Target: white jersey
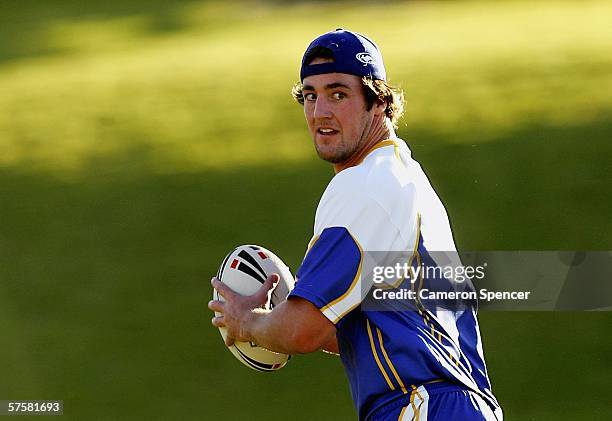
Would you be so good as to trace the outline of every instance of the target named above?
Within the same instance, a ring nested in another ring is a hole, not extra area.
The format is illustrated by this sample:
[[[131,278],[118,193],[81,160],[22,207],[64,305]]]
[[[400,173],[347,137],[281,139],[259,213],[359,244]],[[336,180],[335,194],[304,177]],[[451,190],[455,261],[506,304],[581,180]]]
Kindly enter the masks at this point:
[[[318,238],[326,228],[336,226],[346,226],[361,246],[362,250],[371,251],[414,251],[419,238],[423,238],[425,248],[430,251],[439,251],[452,252],[456,250],[448,217],[444,207],[418,162],[412,159],[408,146],[401,139],[380,141],[364,159],[360,164],[343,170],[333,178],[322,196],[316,212],[314,230],[314,238]],[[358,304],[353,297],[346,297],[344,306],[340,305],[330,309],[352,307]]]
[[[297,275],[297,285],[290,295],[310,300],[336,326],[341,358],[345,366],[360,419],[364,419],[376,409],[405,394],[413,388],[434,381],[446,381],[461,384],[483,397],[497,413],[501,413],[492,392],[486,370],[475,311],[443,312],[421,308],[416,311],[379,311],[360,308],[366,291],[373,285],[372,277],[363,273],[365,255],[369,252],[404,251],[410,263],[436,265],[431,256],[432,251],[455,252],[455,246],[448,218],[444,207],[419,164],[412,159],[410,149],[399,138],[380,142],[372,148],[361,162],[336,174],[323,194],[316,212],[313,238]]]

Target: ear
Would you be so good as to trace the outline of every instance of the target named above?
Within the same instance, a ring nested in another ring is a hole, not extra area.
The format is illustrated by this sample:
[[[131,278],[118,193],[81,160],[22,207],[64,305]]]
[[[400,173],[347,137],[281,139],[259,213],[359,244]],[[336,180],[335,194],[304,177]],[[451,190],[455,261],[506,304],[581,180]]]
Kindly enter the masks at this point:
[[[388,102],[379,100],[374,103],[373,108],[375,114],[385,114],[385,112],[387,107],[387,103]]]

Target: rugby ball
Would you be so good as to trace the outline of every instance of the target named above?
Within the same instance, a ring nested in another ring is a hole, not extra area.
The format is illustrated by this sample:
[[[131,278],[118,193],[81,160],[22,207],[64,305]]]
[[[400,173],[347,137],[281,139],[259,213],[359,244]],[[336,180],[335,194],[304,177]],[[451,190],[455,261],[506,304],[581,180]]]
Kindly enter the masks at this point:
[[[242,245],[230,252],[223,261],[217,274],[217,278],[233,290],[242,295],[251,295],[257,292],[268,277],[274,273],[280,275],[280,280],[276,286],[266,307],[270,310],[282,302],[293,288],[295,282],[290,270],[274,253],[260,246],[254,245]],[[271,351],[250,342],[235,342],[229,349],[238,360],[251,369],[266,372],[275,371],[282,368],[292,356]],[[213,290],[213,300],[225,301],[223,297]],[[226,328],[218,328],[224,341],[226,337]]]

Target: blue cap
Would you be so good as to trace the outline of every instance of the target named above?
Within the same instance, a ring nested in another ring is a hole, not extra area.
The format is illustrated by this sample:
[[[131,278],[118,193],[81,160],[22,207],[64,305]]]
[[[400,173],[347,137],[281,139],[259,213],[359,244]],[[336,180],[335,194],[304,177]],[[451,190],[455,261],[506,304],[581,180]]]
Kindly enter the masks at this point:
[[[386,80],[386,73],[381,53],[375,43],[366,37],[357,33],[339,28],[334,31],[323,34],[310,43],[302,59],[300,77],[302,82],[307,76],[330,73],[346,73],[361,77],[368,76],[376,80]],[[329,49],[333,54],[334,62],[310,65],[306,63],[306,58],[311,50],[316,47],[323,47]]]

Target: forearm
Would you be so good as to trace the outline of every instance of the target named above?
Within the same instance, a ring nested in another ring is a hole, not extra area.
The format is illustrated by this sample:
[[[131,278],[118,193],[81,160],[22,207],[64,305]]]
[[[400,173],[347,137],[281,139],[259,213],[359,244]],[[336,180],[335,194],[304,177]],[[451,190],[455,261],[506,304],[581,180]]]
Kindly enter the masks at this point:
[[[242,335],[260,346],[273,351],[288,354],[300,354],[313,352],[319,349],[335,337],[335,327],[329,323],[332,327],[320,328],[313,324],[304,310],[305,304],[285,301],[270,311],[258,309],[252,311],[242,328]],[[315,308],[316,312],[320,315],[319,311]]]
[[[253,342],[260,346],[272,351],[287,354],[295,354],[299,353],[291,334],[294,327],[285,322],[283,323],[279,317],[279,311],[269,311],[254,309],[249,317],[248,322],[243,325],[243,335]]]

